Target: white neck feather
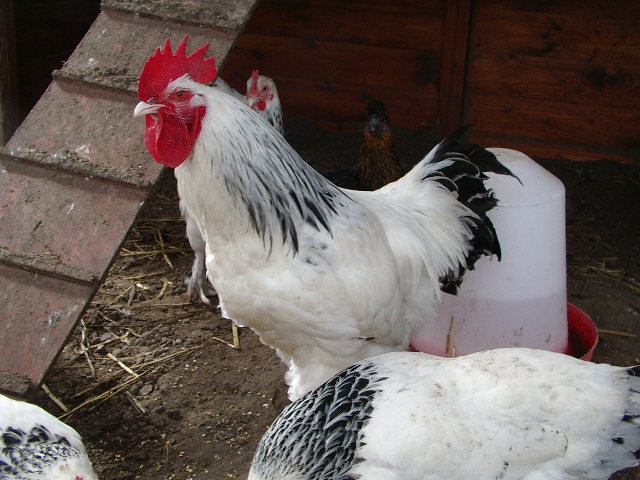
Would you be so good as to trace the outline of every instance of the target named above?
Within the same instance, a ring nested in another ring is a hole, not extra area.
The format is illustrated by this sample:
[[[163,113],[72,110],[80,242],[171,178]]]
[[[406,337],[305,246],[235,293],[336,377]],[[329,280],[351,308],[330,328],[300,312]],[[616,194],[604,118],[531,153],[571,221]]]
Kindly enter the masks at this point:
[[[181,199],[189,210],[198,208],[197,199],[215,195],[216,201],[209,202],[217,211],[206,211],[207,222],[215,222],[245,233],[248,227],[261,237],[267,249],[284,244],[295,253],[298,248],[298,231],[306,223],[319,229],[331,232],[331,221],[344,205],[352,202],[348,196],[305,163],[276,130],[261,120],[257,113],[240,101],[220,91],[187,80],[190,88],[204,97],[207,107],[201,132],[190,157],[174,171],[178,179]],[[237,215],[233,216],[234,225],[228,224],[232,209]],[[190,190],[200,190],[191,198]],[[200,217],[206,213],[200,210]]]

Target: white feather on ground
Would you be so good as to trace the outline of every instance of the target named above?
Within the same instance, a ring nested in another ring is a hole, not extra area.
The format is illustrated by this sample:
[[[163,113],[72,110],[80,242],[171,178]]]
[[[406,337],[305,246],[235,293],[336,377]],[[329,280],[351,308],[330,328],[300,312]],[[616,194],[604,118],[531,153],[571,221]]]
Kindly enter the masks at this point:
[[[274,422],[258,445],[248,480],[330,480],[334,479],[401,480],[549,480],[606,479],[616,471],[637,465],[636,453],[640,447],[640,367],[629,369],[585,362],[564,355],[538,350],[513,348],[488,351],[457,358],[445,358],[410,352],[391,353],[364,360],[340,373],[286,408]]]

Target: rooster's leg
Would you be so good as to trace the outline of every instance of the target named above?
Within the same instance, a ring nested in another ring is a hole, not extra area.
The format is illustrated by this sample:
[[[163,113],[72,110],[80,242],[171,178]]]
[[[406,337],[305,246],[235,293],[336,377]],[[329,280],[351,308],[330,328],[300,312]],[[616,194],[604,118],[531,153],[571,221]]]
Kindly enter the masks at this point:
[[[183,210],[182,212],[185,218],[186,226],[186,235],[190,245],[195,254],[191,275],[186,277],[185,281],[187,288],[187,295],[190,300],[195,301],[198,297],[208,309],[215,311],[216,305],[212,302],[218,295],[209,284],[207,278],[206,261],[206,243],[196,223],[188,213]]]
[[[200,299],[210,310],[214,310],[216,306],[212,301],[217,298],[217,294],[213,288],[209,285],[206,275],[205,255],[204,251],[196,251],[194,262],[192,268],[191,275],[186,278],[187,292],[188,297],[192,300]]]

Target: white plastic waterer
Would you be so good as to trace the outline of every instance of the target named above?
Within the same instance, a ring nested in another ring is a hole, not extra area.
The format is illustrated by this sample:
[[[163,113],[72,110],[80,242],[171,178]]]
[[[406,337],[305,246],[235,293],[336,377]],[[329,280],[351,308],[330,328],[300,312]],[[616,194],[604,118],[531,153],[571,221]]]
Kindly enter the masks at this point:
[[[438,316],[435,322],[428,322],[411,340],[411,345],[417,350],[439,355],[456,356],[493,348],[518,346],[565,352],[568,345],[566,282],[565,207],[565,190],[562,182],[523,153],[509,149],[495,148],[489,150],[520,179],[521,183],[513,177],[489,173],[487,185],[494,190],[499,203],[489,214],[499,238],[503,259],[484,257],[477,261],[474,271],[467,271],[457,295],[443,294]]]

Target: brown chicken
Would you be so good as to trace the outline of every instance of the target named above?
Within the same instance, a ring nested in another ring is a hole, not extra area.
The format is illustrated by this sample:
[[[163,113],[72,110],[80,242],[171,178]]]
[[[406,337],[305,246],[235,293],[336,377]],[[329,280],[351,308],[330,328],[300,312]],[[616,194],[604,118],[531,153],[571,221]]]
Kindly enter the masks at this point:
[[[400,178],[404,172],[396,156],[393,134],[387,123],[387,115],[384,105],[378,101],[371,101],[367,107],[367,123],[364,130],[362,142],[360,148],[360,159],[356,169],[357,177],[366,190],[375,190],[387,184]]]
[[[382,102],[374,100],[367,105],[367,119],[362,138],[358,163],[352,168],[328,173],[324,176],[340,187],[356,190],[376,190],[387,184],[400,178],[404,173],[395,153],[395,145],[392,131],[387,123],[387,116],[385,107]]]

